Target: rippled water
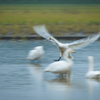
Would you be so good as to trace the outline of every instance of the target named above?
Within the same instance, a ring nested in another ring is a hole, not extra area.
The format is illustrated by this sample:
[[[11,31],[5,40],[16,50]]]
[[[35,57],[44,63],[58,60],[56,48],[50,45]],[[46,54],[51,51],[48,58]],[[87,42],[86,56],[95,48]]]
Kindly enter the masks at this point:
[[[60,79],[55,75],[51,73],[44,73],[43,71],[45,67],[46,67],[56,59],[58,59],[59,55],[59,53],[55,45],[54,45],[50,42],[43,40],[33,40],[31,41],[0,41],[0,100],[100,100],[100,80],[93,80],[85,79],[85,75],[88,70],[88,63],[87,56],[94,56],[94,63],[95,67],[94,70],[100,70],[100,41],[98,41],[90,45],[89,46],[79,50],[78,49],[74,55],[73,53],[74,59],[74,66],[73,66],[70,79]],[[42,45],[44,46],[45,54],[40,61],[33,63],[25,59],[27,56],[28,52],[36,46],[40,46],[38,45]],[[64,42],[73,42],[71,41],[61,41]]]

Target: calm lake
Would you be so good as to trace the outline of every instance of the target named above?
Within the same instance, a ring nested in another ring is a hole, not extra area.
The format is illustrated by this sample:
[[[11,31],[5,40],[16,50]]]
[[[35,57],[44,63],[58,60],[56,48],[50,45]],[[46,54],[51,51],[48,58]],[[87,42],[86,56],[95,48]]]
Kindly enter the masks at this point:
[[[85,74],[87,73],[88,69],[88,61],[87,56],[93,56],[94,58],[94,70],[100,70],[100,41],[97,41],[86,47],[75,51],[77,52],[73,54],[74,60],[73,58],[74,64],[72,68],[71,75],[70,79],[62,78],[58,78],[55,74],[49,73],[44,73],[43,71],[49,64],[54,62],[54,60],[59,58],[59,53],[57,47],[50,42],[45,40],[40,40],[20,41],[11,41],[13,40],[5,41],[1,40],[0,43],[0,100],[100,100],[100,80],[90,80],[85,78]],[[43,57],[42,56],[41,61],[33,62],[26,60],[29,51],[33,49],[35,46],[39,46],[41,45],[44,47],[45,53]],[[60,41],[64,43],[71,42],[73,41],[63,41],[62,40]],[[62,59],[60,60],[63,60],[63,56]]]

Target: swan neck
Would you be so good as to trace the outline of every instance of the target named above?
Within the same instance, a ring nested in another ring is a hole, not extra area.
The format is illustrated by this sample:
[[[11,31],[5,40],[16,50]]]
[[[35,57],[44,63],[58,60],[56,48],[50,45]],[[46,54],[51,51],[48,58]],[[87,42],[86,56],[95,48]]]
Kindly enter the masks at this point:
[[[57,44],[55,45],[59,46],[57,41],[53,39],[52,40]]]
[[[69,59],[73,59],[72,55],[70,54],[72,53],[68,53],[68,57]]]
[[[64,59],[69,63],[73,63],[74,62],[70,59],[68,58]]]
[[[94,70],[93,63],[93,58],[92,58],[90,59],[89,60],[89,71],[93,71]]]
[[[70,55],[72,54],[67,51],[65,51],[64,54],[64,59],[69,63],[73,63],[72,58],[74,58]]]

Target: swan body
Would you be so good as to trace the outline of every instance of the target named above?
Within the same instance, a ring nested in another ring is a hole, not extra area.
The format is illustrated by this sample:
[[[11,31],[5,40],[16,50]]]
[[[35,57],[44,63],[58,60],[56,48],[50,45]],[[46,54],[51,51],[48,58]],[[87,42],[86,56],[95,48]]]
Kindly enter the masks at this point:
[[[73,64],[73,61],[72,60],[68,58],[68,53],[73,53],[75,52],[71,49],[68,49],[66,52],[66,61],[58,61],[50,64],[44,71],[47,72],[51,72],[55,74],[61,74],[59,75],[65,74],[69,71],[70,71]]]
[[[89,71],[86,75],[87,78],[100,78],[100,71]]]
[[[40,46],[36,47],[32,50],[30,51],[27,58],[25,59],[32,60],[36,60],[40,59],[43,55],[44,53],[43,46]]]
[[[57,74],[64,74],[72,68],[70,67],[74,64],[71,62],[72,63],[68,63],[65,61],[57,61],[59,62],[55,62],[49,65],[45,70],[45,72],[51,72]]]
[[[100,78],[100,71],[93,71],[93,57],[91,56],[88,57],[89,63],[89,70],[86,75],[86,78]]]
[[[100,36],[100,34],[95,35],[91,36],[90,36],[87,38],[78,40],[71,43],[65,43],[65,44],[60,42],[51,35],[46,28],[45,25],[39,25],[37,26],[33,26],[33,28],[37,34],[43,37],[48,40],[54,42],[52,43],[56,44],[60,53],[60,56],[58,60],[59,61],[63,55],[66,49],[70,48],[73,49],[79,49],[88,45],[92,43],[97,40]]]

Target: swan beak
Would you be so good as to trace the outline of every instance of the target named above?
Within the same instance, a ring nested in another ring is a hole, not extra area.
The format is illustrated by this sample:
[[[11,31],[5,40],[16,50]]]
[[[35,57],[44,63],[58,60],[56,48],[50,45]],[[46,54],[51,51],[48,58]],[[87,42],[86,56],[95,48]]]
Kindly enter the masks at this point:
[[[52,37],[48,38],[51,39],[52,39]]]
[[[71,53],[75,53],[75,52],[72,48],[70,52]]]

